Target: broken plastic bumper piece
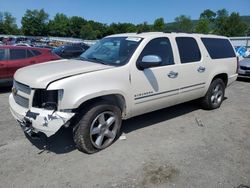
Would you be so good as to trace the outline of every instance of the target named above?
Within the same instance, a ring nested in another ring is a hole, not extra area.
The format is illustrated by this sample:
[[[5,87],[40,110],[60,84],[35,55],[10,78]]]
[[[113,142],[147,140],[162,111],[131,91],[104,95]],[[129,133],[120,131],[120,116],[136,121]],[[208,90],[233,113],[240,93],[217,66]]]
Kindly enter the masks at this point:
[[[33,107],[29,109],[24,108],[16,103],[12,95],[10,95],[9,100],[10,106],[10,110],[15,119],[18,121],[25,133],[29,134],[30,135],[34,133],[42,132],[43,133],[48,137],[52,136],[53,135],[63,126],[68,126],[70,122],[68,121],[76,114],[69,112],[62,112],[58,111],[48,110],[37,108],[33,108]]]

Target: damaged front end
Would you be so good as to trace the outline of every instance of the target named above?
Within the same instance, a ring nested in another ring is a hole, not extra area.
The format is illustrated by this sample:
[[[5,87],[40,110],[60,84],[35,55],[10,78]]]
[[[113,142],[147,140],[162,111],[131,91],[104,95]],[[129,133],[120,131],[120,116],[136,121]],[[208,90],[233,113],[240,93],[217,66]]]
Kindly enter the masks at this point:
[[[19,123],[23,129],[25,133],[31,136],[35,133],[42,132],[48,137],[52,136],[54,134],[63,126],[68,127],[70,123],[70,119],[75,115],[70,110],[64,111],[60,110],[60,102],[63,96],[63,90],[29,89],[29,87],[16,82],[15,81],[12,93],[9,97],[10,110],[12,114]]]

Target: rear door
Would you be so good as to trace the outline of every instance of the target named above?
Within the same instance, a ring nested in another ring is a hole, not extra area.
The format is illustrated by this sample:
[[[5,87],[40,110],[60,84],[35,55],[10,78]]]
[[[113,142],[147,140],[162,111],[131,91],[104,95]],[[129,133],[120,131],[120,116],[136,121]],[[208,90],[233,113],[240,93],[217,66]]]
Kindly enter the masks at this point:
[[[180,73],[179,78],[181,82],[180,87],[180,93],[178,101],[181,102],[188,101],[203,96],[205,91],[205,86],[208,79],[208,76],[209,68],[206,62],[207,62],[206,57],[202,56],[201,50],[199,45],[200,41],[193,37],[190,37],[182,36],[180,37],[176,37],[175,39],[179,53],[180,63],[181,63],[180,68]]]
[[[3,48],[0,48],[0,79],[7,78],[8,78],[8,74],[7,70],[8,72],[7,63],[8,65],[7,56],[7,50]]]

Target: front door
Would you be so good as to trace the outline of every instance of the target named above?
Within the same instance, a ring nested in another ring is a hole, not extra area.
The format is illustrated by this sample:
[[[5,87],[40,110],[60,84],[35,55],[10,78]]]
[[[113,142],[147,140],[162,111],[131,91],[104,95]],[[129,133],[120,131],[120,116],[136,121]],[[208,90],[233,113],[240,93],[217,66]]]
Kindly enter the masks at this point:
[[[179,83],[180,85],[179,76],[179,65],[175,64],[173,53],[170,40],[166,37],[162,37],[160,38],[155,38],[148,42],[142,51],[136,63],[137,67],[133,68],[131,74],[131,82],[133,90],[133,115],[137,115],[159,109],[172,105],[174,105],[177,101],[179,90]],[[148,55],[152,55],[159,56],[162,60],[161,64],[157,67],[153,67],[142,70],[138,70],[138,63],[141,62],[143,57]]]

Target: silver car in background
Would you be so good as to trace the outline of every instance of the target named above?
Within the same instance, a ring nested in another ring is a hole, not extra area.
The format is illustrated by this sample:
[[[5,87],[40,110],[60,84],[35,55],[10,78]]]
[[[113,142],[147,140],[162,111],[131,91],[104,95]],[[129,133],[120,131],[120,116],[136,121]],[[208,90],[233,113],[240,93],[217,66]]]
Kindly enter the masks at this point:
[[[250,55],[240,61],[239,64],[238,76],[241,77],[249,77],[250,79]]]

